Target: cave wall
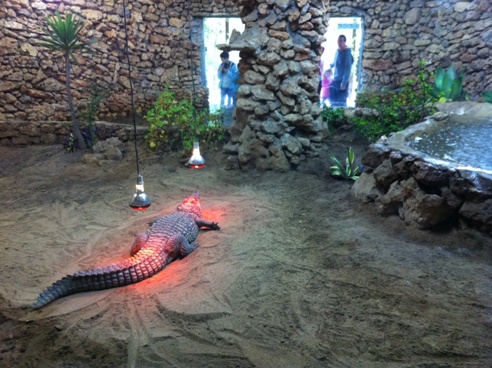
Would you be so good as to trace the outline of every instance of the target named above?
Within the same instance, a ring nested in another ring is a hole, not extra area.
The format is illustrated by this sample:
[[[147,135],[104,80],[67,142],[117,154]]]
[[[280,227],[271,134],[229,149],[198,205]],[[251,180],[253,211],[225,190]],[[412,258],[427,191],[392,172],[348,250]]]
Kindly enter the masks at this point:
[[[201,32],[202,18],[210,16],[241,16],[246,28],[245,33],[221,48],[241,50],[241,84],[230,141],[225,150],[229,168],[290,170],[303,161],[317,155],[317,149],[326,134],[326,125],[321,121],[316,92],[320,47],[329,17],[359,16],[363,19],[364,33],[361,78],[363,89],[397,88],[402,80],[416,75],[420,61],[424,61],[430,71],[450,65],[465,72],[464,87],[471,99],[477,99],[483,91],[492,89],[492,10],[489,0],[460,1],[456,0],[331,1],[325,0],[189,0],[129,0],[129,47],[136,101],[137,113],[144,114],[166,84],[181,98],[189,96],[194,84],[201,106],[207,106],[208,92],[203,76],[203,36]],[[73,65],[72,84],[75,104],[82,107],[88,100],[87,89],[91,82],[99,81],[111,85],[111,96],[103,103],[97,119],[117,120],[130,112],[129,81],[124,47],[123,12],[122,2],[113,0],[5,0],[0,3],[0,121],[66,121],[70,119],[65,93],[64,64],[61,56],[37,45],[45,16],[59,11],[76,13],[86,22],[86,36],[98,38],[94,55],[77,56],[81,65]],[[10,144],[12,139],[4,137],[6,133],[0,123],[0,144]],[[190,43],[190,25],[193,32]]]
[[[112,0],[1,0],[0,5],[0,120],[47,121],[61,121],[70,119],[65,90],[64,61],[62,55],[37,45],[46,16],[59,11],[62,15],[66,12],[76,13],[86,24],[85,35],[89,38],[97,37],[99,41],[92,47],[96,52],[92,55],[82,55],[75,53],[80,65],[73,65],[72,84],[75,105],[82,106],[87,103],[89,85],[94,82],[104,83],[111,88],[111,94],[101,107],[98,118],[112,120],[130,113],[130,89],[124,43],[123,2]],[[208,1],[191,1],[191,11],[188,17],[188,0],[165,0],[161,1],[147,0],[126,0],[130,16],[128,23],[130,58],[137,110],[140,115],[144,113],[167,84],[181,98],[189,94],[195,82],[197,94],[203,106],[207,104],[208,91],[198,77],[202,74],[199,50],[201,46],[199,35],[194,35],[192,45],[189,38],[190,25],[194,30],[200,25],[201,18],[207,16],[238,16],[239,8],[234,0]],[[194,60],[195,72],[192,82],[191,60]]]

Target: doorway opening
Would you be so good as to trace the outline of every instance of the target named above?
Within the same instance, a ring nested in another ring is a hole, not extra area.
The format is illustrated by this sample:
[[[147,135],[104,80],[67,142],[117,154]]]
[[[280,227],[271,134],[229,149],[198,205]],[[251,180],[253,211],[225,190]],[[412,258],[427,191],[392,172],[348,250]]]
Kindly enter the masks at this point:
[[[330,68],[330,65],[334,63],[335,54],[337,50],[337,40],[340,35],[346,36],[346,44],[351,50],[354,61],[352,65],[351,74],[349,80],[349,91],[347,99],[347,107],[355,107],[356,91],[360,89],[360,79],[362,63],[363,39],[363,22],[361,17],[344,17],[336,18],[334,17],[329,19],[327,31],[324,36],[326,40],[322,45],[324,49],[321,59],[323,68],[322,73]],[[329,101],[325,102],[329,107]]]
[[[228,43],[233,30],[235,30],[241,33],[244,31],[244,25],[239,17],[221,18],[203,18],[203,25],[204,44],[205,54],[205,75],[207,88],[209,89],[209,106],[211,111],[217,111],[220,107],[220,94],[218,74],[218,69],[221,62],[220,56],[221,50],[217,49],[216,45]],[[229,51],[230,58],[228,59],[237,65],[239,61],[239,51]]]

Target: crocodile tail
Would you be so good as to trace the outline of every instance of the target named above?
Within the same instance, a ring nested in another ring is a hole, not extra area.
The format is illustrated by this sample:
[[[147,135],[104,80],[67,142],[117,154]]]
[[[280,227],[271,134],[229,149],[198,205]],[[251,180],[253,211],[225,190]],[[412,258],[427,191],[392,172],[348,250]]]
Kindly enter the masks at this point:
[[[119,287],[142,281],[152,276],[166,266],[166,259],[158,255],[142,258],[137,255],[126,261],[106,267],[79,272],[72,275],[68,275],[57,281],[43,291],[33,305],[33,309],[38,309],[60,298],[76,293],[88,291],[93,291],[112,288]]]

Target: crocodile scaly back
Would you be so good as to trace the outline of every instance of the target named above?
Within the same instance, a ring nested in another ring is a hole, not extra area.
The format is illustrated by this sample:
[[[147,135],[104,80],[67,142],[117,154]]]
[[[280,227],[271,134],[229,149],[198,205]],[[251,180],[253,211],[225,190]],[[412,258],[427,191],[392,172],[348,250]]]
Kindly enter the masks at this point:
[[[92,291],[124,286],[144,280],[154,275],[179,256],[186,256],[198,247],[196,241],[200,227],[207,227],[214,230],[220,229],[217,223],[202,219],[198,192],[188,197],[179,205],[177,210],[169,215],[157,218],[145,233],[139,234],[131,248],[131,257],[123,261],[104,267],[82,271],[65,277],[55,282],[41,293],[32,308],[38,309],[57,299],[76,293],[87,291]]]

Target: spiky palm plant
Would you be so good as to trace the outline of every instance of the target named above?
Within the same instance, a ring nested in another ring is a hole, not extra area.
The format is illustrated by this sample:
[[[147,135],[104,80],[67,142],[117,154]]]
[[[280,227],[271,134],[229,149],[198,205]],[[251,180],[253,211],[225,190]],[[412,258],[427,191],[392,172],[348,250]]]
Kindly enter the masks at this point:
[[[347,156],[345,162],[345,166],[332,154],[329,155],[334,165],[330,167],[331,174],[336,177],[342,178],[348,180],[350,179],[354,181],[358,179],[361,172],[361,168],[355,164],[355,155],[352,147],[347,148]]]
[[[55,16],[46,17],[47,26],[42,26],[43,34],[39,45],[46,47],[52,50],[62,52],[65,60],[66,82],[66,88],[67,98],[71,114],[74,134],[81,149],[86,149],[87,147],[81,133],[74,106],[71,91],[71,60],[78,65],[78,61],[74,55],[74,51],[78,50],[82,52],[89,52],[88,47],[98,40],[94,39],[90,40],[82,40],[81,32],[85,24],[74,15],[69,13],[65,14],[64,20],[58,11]]]

